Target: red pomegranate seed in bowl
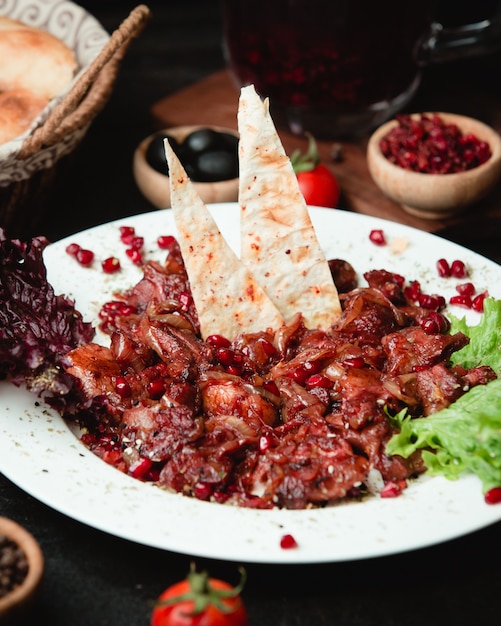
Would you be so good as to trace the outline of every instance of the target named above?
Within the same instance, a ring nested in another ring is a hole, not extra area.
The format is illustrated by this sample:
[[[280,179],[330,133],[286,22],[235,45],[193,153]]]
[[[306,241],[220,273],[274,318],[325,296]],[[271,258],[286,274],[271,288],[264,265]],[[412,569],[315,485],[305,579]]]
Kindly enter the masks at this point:
[[[367,147],[367,165],[372,178],[382,192],[412,215],[427,219],[443,219],[461,212],[494,189],[501,176],[501,138],[496,130],[475,119],[449,113],[426,113],[399,116],[376,129],[370,138]]]

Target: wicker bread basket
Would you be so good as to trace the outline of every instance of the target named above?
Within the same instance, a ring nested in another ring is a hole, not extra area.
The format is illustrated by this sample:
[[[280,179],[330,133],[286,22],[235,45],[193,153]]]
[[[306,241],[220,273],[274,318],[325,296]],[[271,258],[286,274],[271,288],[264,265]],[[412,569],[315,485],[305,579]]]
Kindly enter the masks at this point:
[[[69,156],[82,140],[93,120],[106,104],[110,96],[123,58],[131,41],[138,36],[150,15],[149,8],[139,4],[112,34],[106,37],[96,56],[83,68],[65,94],[51,104],[46,112],[30,131],[20,138],[17,143],[3,144],[3,153],[0,157],[0,227],[4,228],[8,236],[23,238],[31,236],[43,218],[49,203],[48,199],[56,181],[61,175],[61,170],[68,166]],[[5,153],[6,146],[11,150]],[[58,4],[58,0],[54,0],[53,4]],[[63,2],[67,6],[73,3]]]

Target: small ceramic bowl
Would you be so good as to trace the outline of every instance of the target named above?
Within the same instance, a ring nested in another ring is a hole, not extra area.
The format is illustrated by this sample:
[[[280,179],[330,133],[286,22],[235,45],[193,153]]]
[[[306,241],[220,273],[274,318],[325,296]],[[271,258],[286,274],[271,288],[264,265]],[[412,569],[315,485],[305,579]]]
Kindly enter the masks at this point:
[[[448,218],[464,211],[472,204],[488,194],[494,187],[501,177],[501,136],[490,127],[475,119],[459,115],[439,112],[438,114],[443,121],[457,125],[463,134],[472,133],[479,139],[487,142],[490,146],[492,155],[485,163],[465,172],[446,174],[433,174],[410,171],[393,164],[384,156],[380,148],[380,141],[399,123],[393,119],[377,129],[370,138],[367,149],[367,162],[370,173],[374,181],[387,196],[401,205],[406,212],[427,219],[439,219]]]
[[[0,517],[0,535],[5,537],[21,548],[28,562],[28,571],[22,582],[10,592],[0,598],[0,624],[4,626],[17,624],[21,618],[28,610],[42,580],[44,569],[44,559],[40,546],[33,536],[19,524],[8,518]]]
[[[135,150],[133,160],[133,171],[136,183],[142,194],[158,209],[170,208],[170,186],[168,176],[162,174],[150,166],[145,157],[147,149],[154,136],[161,132],[171,136],[181,143],[191,132],[203,128],[210,128],[217,131],[229,133],[239,137],[235,130],[216,126],[181,126],[160,130],[144,139]],[[205,203],[235,202],[238,197],[238,178],[213,182],[193,182],[199,195]]]

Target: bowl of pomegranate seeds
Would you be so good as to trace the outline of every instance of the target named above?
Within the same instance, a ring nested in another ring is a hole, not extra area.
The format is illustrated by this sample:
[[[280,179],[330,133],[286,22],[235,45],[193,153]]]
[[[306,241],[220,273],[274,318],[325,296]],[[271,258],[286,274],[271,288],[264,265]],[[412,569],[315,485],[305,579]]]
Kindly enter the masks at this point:
[[[40,546],[34,537],[23,527],[11,519],[0,516],[0,621],[1,625],[18,624],[22,618],[26,616],[38,589],[43,576],[44,566],[44,559]]]
[[[386,195],[403,207],[408,213],[430,219],[440,219],[450,217],[465,210],[490,192],[501,178],[501,138],[495,130],[476,119],[449,113],[421,113],[410,115],[401,115],[378,128],[370,138],[367,150],[367,163],[373,180]]]
[[[170,208],[170,186],[168,176],[168,169],[164,147],[164,140],[168,140],[172,148],[178,157],[202,200],[207,203],[232,202],[237,200],[239,179],[238,142],[238,133],[231,129],[213,126],[180,126],[161,130],[145,138],[136,149],[133,158],[133,172],[136,183],[140,191],[154,207],[161,209]]]

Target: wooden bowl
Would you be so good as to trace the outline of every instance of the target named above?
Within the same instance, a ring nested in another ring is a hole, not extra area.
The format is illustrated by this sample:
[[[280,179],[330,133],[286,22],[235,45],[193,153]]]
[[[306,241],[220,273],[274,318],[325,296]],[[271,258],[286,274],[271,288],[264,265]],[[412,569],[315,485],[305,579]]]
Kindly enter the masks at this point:
[[[391,120],[377,129],[370,138],[367,149],[367,164],[373,180],[386,195],[401,205],[406,212],[426,219],[438,219],[447,218],[464,211],[472,204],[488,194],[500,179],[501,173],[501,137],[492,128],[473,118],[447,113],[437,113],[443,121],[457,125],[464,134],[472,133],[479,139],[487,142],[490,146],[492,154],[488,161],[473,169],[458,173],[444,174],[433,174],[410,171],[391,163],[383,154],[380,148],[380,141],[398,124],[397,120]]]
[[[164,133],[174,137],[179,143],[193,131],[203,128],[210,128],[220,132],[224,132],[238,136],[234,130],[216,126],[198,126],[194,125],[169,128],[158,131],[143,140],[135,150],[133,160],[133,171],[136,183],[142,194],[158,209],[170,208],[170,186],[168,176],[161,173],[150,166],[146,160],[145,155],[150,142],[159,133]],[[213,182],[197,182],[193,183],[199,195],[205,203],[235,202],[238,197],[238,178]]]
[[[18,624],[20,619],[28,610],[35,596],[41,582],[44,570],[44,558],[39,544],[29,532],[17,523],[10,519],[0,516],[0,535],[4,536],[21,548],[28,562],[28,571],[23,581],[15,588],[0,599],[0,625],[4,626]]]

